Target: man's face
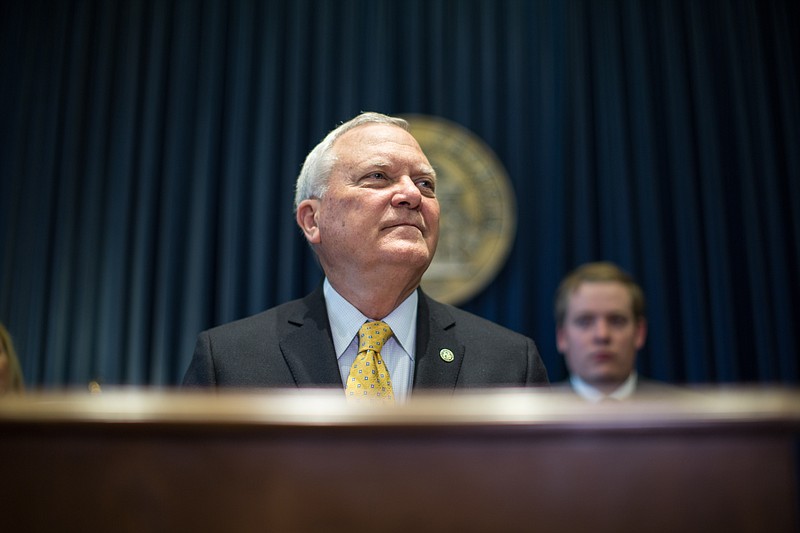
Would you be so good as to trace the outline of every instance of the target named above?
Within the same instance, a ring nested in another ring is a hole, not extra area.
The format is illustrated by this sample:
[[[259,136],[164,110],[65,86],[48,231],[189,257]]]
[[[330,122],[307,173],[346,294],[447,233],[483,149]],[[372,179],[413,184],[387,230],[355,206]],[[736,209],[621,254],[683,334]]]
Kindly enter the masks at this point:
[[[342,135],[332,147],[337,157],[324,198],[316,203],[315,221],[319,230],[307,237],[315,245],[324,269],[351,269],[356,261],[363,269],[394,264],[418,270],[420,278],[433,258],[438,239],[439,227],[439,205],[435,193],[435,173],[416,140],[402,128],[381,124],[367,124],[356,128]]]
[[[642,319],[636,322],[633,315],[631,295],[624,285],[618,282],[584,282],[569,297],[566,315],[562,326],[557,329],[557,347],[565,357],[569,371],[595,387],[608,391],[612,390],[622,383],[633,370],[637,351],[644,345],[646,334],[646,321]]]

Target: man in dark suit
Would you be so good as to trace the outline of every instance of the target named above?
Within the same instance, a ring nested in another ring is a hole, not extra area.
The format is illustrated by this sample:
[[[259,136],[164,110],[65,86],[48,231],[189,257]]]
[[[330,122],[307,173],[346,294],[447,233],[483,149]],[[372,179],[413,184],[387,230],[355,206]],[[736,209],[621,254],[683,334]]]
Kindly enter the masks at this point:
[[[456,389],[476,387],[529,386],[547,383],[547,373],[533,340],[451,306],[432,300],[418,286],[433,257],[439,236],[439,205],[436,195],[436,174],[404,120],[375,113],[363,113],[330,132],[308,155],[297,179],[295,201],[296,221],[317,256],[326,278],[310,295],[244,319],[200,333],[194,355],[183,382],[186,386],[249,387],[338,387],[350,394],[359,362],[380,370],[375,376],[384,398],[403,402],[414,389]],[[358,339],[365,323],[374,323],[390,334],[372,359],[363,359]]]
[[[637,394],[666,392],[674,388],[666,384],[640,378],[635,369],[636,357],[646,340],[647,326],[643,291],[633,278],[613,263],[596,262],[581,265],[563,279],[556,293],[555,310],[557,348],[564,357],[570,376],[568,382],[554,386],[555,390],[568,387],[583,398],[595,402],[608,398],[622,400]]]

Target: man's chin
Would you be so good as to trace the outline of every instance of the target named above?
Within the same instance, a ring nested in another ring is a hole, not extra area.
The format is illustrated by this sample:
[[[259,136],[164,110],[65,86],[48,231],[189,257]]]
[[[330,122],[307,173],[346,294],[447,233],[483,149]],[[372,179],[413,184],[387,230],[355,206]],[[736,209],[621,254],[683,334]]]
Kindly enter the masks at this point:
[[[617,372],[606,371],[608,372],[600,372],[592,374],[591,379],[586,381],[596,387],[619,386],[627,379],[628,375]]]
[[[396,257],[401,257],[415,263],[419,262],[430,263],[432,259],[433,255],[424,240],[418,238],[416,239],[396,239],[386,244],[383,248],[389,256]]]

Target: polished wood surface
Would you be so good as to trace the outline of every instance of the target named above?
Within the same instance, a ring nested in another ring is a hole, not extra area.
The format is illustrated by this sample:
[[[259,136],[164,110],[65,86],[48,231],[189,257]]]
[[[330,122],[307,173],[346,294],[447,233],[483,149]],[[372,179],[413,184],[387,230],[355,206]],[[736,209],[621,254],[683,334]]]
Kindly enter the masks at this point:
[[[47,531],[333,531],[796,531],[798,527],[798,436],[800,432],[800,393],[795,389],[700,389],[630,402],[592,405],[556,392],[504,390],[452,396],[421,396],[406,405],[384,408],[358,408],[345,404],[339,391],[292,391],[209,394],[168,391],[110,390],[98,394],[52,393],[0,399],[0,496],[5,522],[20,530]]]

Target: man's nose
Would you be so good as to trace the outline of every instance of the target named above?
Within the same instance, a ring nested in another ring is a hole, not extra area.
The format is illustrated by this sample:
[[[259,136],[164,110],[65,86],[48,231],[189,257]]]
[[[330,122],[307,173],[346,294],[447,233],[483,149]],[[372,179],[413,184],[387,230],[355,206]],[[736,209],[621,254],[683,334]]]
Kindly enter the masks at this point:
[[[422,193],[414,182],[409,176],[404,176],[398,180],[395,186],[395,191],[392,197],[392,205],[396,207],[406,207],[414,209],[420,205]]]
[[[601,319],[596,321],[594,330],[594,334],[597,339],[602,340],[607,340],[609,337],[609,329],[608,324],[605,320]]]

